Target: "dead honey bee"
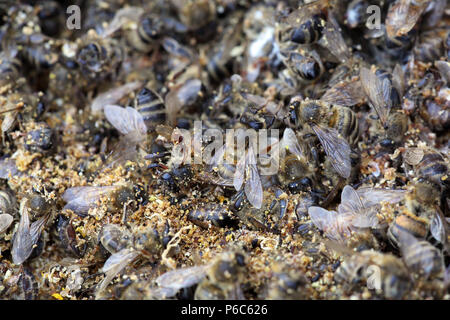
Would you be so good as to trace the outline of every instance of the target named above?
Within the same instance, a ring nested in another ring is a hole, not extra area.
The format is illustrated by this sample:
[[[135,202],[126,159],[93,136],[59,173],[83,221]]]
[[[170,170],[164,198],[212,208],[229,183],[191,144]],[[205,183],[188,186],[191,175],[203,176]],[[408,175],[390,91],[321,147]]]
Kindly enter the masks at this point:
[[[167,118],[165,105],[164,101],[156,92],[149,88],[145,87],[140,90],[136,96],[134,103],[135,109],[141,114],[146,125],[148,130],[153,130],[157,125],[165,123]]]
[[[327,21],[327,8],[329,5],[329,1],[318,0],[301,6],[286,17],[280,24],[277,32],[279,41],[283,42],[287,42],[289,41],[300,44],[311,44],[317,42],[322,37]]]
[[[404,77],[401,68],[397,65],[392,76],[384,70],[379,69],[374,72],[368,69],[363,67],[360,72],[361,82],[370,104],[377,114],[386,132],[386,140],[381,141],[381,145],[391,145],[401,143],[408,128],[408,117],[399,108],[401,104],[401,100],[404,90]],[[391,108],[396,112],[390,115]]]
[[[100,36],[91,30],[83,39],[81,39],[76,52],[76,60],[79,66],[82,75],[91,81],[107,78],[116,74],[124,58],[124,53],[123,49],[118,42],[114,39]]]
[[[197,284],[195,292],[194,299],[198,300],[235,299],[244,299],[241,287],[241,283],[243,279],[246,262],[246,256],[241,252],[236,250],[224,252],[208,264],[200,266],[196,266],[170,271],[162,275],[156,279],[161,295],[166,298],[174,296],[180,289],[190,287]]]
[[[140,192],[141,191],[133,187],[129,187],[121,185],[116,185],[112,186],[83,186],[70,188],[65,191],[62,197],[66,204],[63,209],[66,210],[70,210],[83,217],[87,215],[90,209],[98,207],[103,199],[113,200],[108,205],[109,208],[118,208],[120,209],[125,208],[139,199]]]
[[[357,282],[364,281],[373,288],[381,291],[386,298],[391,299],[402,299],[411,286],[411,280],[409,276],[408,270],[400,259],[391,254],[386,254],[370,250],[366,250],[358,253],[350,252],[350,256],[346,259],[336,271],[335,278],[338,282],[357,283]]]
[[[219,148],[209,162],[210,171],[214,171],[217,175],[217,177],[213,177],[213,182],[220,185],[234,186],[235,189],[238,193],[242,188],[249,202],[256,208],[261,208],[263,193],[260,175],[258,170],[257,161],[253,150],[253,146],[250,145],[244,155],[240,157],[235,165],[235,160],[237,151],[225,144]]]
[[[373,236],[371,229],[377,229],[381,228],[381,223],[376,216],[380,208],[380,201],[385,201],[391,203],[395,203],[401,201],[404,197],[404,192],[397,192],[393,190],[373,189],[362,189],[357,191],[348,185],[344,187],[341,196],[341,202],[336,211],[329,211],[320,207],[313,206],[308,209],[308,212],[314,225],[324,232],[325,236],[334,241],[344,244],[349,244],[353,246],[366,245],[370,247],[378,247],[378,242]]]
[[[212,203],[208,203],[206,204],[197,206],[197,207],[190,210],[188,215],[188,219],[195,224],[203,228],[207,229],[213,226],[221,228],[226,227],[233,227],[237,225],[236,219],[226,206],[220,204]]]
[[[425,278],[429,278],[436,277],[443,278],[445,270],[444,258],[440,250],[431,245],[430,243],[424,240],[417,240],[414,236],[407,232],[402,231],[398,234],[399,238],[399,246],[402,253],[402,257],[407,267],[414,272]]]
[[[339,175],[346,179],[350,177],[351,171],[351,158],[350,160],[351,149],[349,143],[354,144],[357,140],[359,135],[358,128],[358,121],[356,116],[351,109],[341,106],[328,104],[318,100],[311,100],[307,99],[300,102],[297,100],[291,101],[290,108],[294,109],[295,115],[295,125],[297,128],[303,125],[308,125],[313,131],[318,138],[333,167]]]
[[[20,220],[12,242],[12,247],[11,252],[14,264],[20,265],[26,261],[29,258],[33,251],[34,247],[38,242],[46,224],[50,220],[51,214],[47,214],[41,217],[35,221],[30,225],[30,219],[28,211],[29,209],[28,204],[28,199],[24,198],[20,205]]]
[[[68,253],[78,258],[82,257],[84,252],[78,247],[75,230],[72,225],[71,220],[63,215],[59,215],[57,221],[56,225],[56,229],[60,246]]]
[[[436,150],[426,147],[428,148],[408,148],[405,152],[404,156],[405,166],[408,170],[412,169],[417,177],[424,179],[440,187],[442,191],[448,188],[449,181],[448,177],[449,173],[449,166],[448,161],[445,156]]]
[[[302,147],[297,136],[293,130],[287,127],[283,133],[283,137],[281,141],[281,150],[282,150],[288,153],[280,163],[280,168],[277,176],[281,184],[288,187],[289,190],[293,193],[301,191],[305,191],[309,188],[313,188],[317,184],[315,180],[316,169],[314,165],[311,164],[306,154],[304,146]]]
[[[320,78],[324,71],[324,68],[321,60],[318,54],[314,51],[309,51],[308,53],[303,49],[297,49],[290,51],[282,50],[282,55],[284,56],[283,61],[291,73],[297,78],[304,82],[309,82],[317,80]]]
[[[136,50],[143,53],[148,53],[156,49],[161,43],[162,38],[170,32],[175,31],[173,32],[183,33],[187,31],[186,26],[163,14],[158,14],[155,12],[138,7],[129,6],[121,9],[116,12],[113,19],[109,23],[107,28],[102,33],[103,37],[109,37],[120,29],[131,46],[131,47]]]
[[[308,281],[302,272],[294,267],[278,262],[273,265],[272,268],[273,276],[266,289],[266,293],[264,295],[264,299],[273,300],[303,300],[307,298]]]
[[[150,226],[140,226],[134,229],[130,232],[114,225],[105,225],[99,235],[100,243],[112,254],[104,263],[102,270],[105,274],[105,277],[99,285],[96,292],[97,297],[101,294],[114,277],[118,274],[128,265],[140,256],[151,261],[155,261],[162,252],[170,240],[168,233],[171,231],[169,226],[161,237],[158,230]]]
[[[389,240],[395,245],[398,245],[399,234],[403,232],[407,232],[415,237],[423,239],[425,238],[428,232],[428,221],[424,219],[408,213],[404,213],[397,216],[395,220],[390,224],[387,235]]]
[[[197,30],[205,26],[214,21],[216,14],[216,7],[214,1],[202,0],[191,0],[187,1],[177,0],[171,0],[170,2],[173,7],[177,10],[178,16],[181,22],[188,27],[189,30]]]

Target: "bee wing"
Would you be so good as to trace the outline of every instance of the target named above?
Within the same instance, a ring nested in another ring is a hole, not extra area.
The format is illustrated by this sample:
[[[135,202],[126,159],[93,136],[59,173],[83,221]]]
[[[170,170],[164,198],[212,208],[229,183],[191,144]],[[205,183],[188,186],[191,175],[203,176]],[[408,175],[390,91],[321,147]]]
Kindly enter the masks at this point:
[[[62,197],[67,203],[63,209],[66,210],[71,210],[79,214],[86,214],[96,203],[102,196],[111,192],[115,190],[118,186],[84,186],[80,187],[68,188]]]
[[[130,6],[130,7],[123,8],[117,11],[113,19],[109,24],[104,30],[101,35],[102,38],[106,38],[112,35],[113,33],[122,28],[125,24],[136,20],[144,11],[143,8]]]
[[[126,136],[131,138],[130,141],[140,141],[144,140],[146,136],[147,130],[144,120],[142,116],[136,109],[129,107],[125,108],[115,105],[106,105],[104,108],[105,115],[108,121],[121,133]]]
[[[422,13],[428,4],[428,1],[420,1],[425,3],[421,4],[412,3],[412,0],[401,0],[395,2],[389,9],[386,18],[385,24],[388,37],[392,38],[404,35],[410,31],[416,24],[420,17]]]
[[[407,164],[411,165],[415,165],[419,164],[422,160],[425,153],[423,148],[407,148],[404,154],[404,160]]]
[[[3,213],[5,214],[0,214],[0,235],[4,233],[9,227],[12,224],[13,220],[13,216],[9,215],[11,214]]]
[[[290,128],[286,128],[283,134],[283,137],[281,143],[281,148],[286,150],[295,155],[301,158],[305,155],[304,154],[303,150],[298,141],[298,139],[294,131]]]
[[[433,237],[438,241],[445,244],[447,240],[447,222],[440,212],[438,211],[437,211],[431,222],[430,227],[430,231]]]
[[[289,25],[293,26],[297,26],[304,22],[306,18],[307,19],[317,12],[317,4],[318,4],[323,0],[316,0],[318,1],[313,1],[309,3],[301,5],[298,9],[295,10],[286,17],[286,21]]]
[[[356,191],[349,185],[346,185],[343,189],[342,193],[341,194],[341,202],[338,207],[338,212],[341,213],[350,212],[357,213],[363,210],[364,208],[363,203],[362,203],[360,198]]]
[[[236,169],[233,178],[233,185],[236,191],[240,190],[244,181],[246,172],[246,157],[242,156],[239,160],[236,166]]]
[[[360,71],[360,75],[362,86],[372,106],[375,110],[380,119],[381,123],[385,125],[389,111],[390,107],[389,103],[390,99],[390,84],[388,79],[382,82],[380,80],[373,72],[368,69],[363,67]],[[384,99],[387,98],[387,100]]]
[[[2,132],[6,132],[10,129],[11,129],[14,124],[16,120],[17,114],[18,116],[19,111],[15,110],[8,112],[5,116],[2,122],[1,127]]]
[[[101,271],[105,273],[105,278],[101,282],[97,290],[97,294],[103,291],[106,287],[113,279],[119,273],[131,262],[140,254],[133,249],[125,248],[116,253],[113,254],[108,258],[103,267]]]
[[[207,163],[210,167],[211,165],[211,170],[212,170],[223,162],[224,155],[226,150],[226,144],[224,144],[218,149],[217,149],[213,157],[210,158]]]
[[[139,88],[143,83],[136,81],[134,82],[128,83],[118,87],[109,90],[98,95],[93,101],[91,105],[91,111],[94,113],[101,112],[106,105],[116,104],[118,101],[131,92]]]
[[[250,108],[255,110],[259,110],[260,109],[267,104],[268,101],[264,97],[244,92],[240,92],[241,96],[250,103]]]
[[[366,208],[373,206],[378,205],[383,201],[393,204],[397,203],[403,200],[405,196],[406,192],[405,190],[397,190],[383,189],[367,187],[362,187],[356,191],[360,198],[363,204]]]
[[[396,89],[400,95],[400,97],[402,97],[404,93],[405,87],[405,76],[402,67],[398,64],[396,64],[393,71],[392,76],[392,81],[393,85]]]
[[[51,215],[52,214],[48,213],[47,214],[41,217],[37,220],[31,224],[30,230],[30,234],[32,242],[32,245],[36,244],[45,226]]]
[[[339,25],[336,20],[333,16],[331,12],[329,12],[326,26],[324,29],[324,35],[323,39],[324,45],[331,53],[343,63],[346,63],[350,58],[350,52],[348,47],[341,33]]]
[[[181,289],[190,287],[200,282],[206,276],[206,272],[208,265],[204,265],[200,266],[195,266],[186,268],[176,269],[165,273],[160,276],[155,280],[159,287],[173,290],[172,291],[174,295]]]
[[[14,264],[18,265],[23,263],[30,255],[33,249],[32,238],[30,234],[30,222],[28,214],[28,209],[26,206],[26,200],[22,200],[20,207],[21,216],[17,230],[15,233],[11,251],[12,256]]]
[[[331,104],[336,104],[344,106],[351,106],[360,104],[365,101],[365,96],[364,91],[362,87],[360,79],[353,79],[349,80],[345,80],[337,83],[326,91],[325,94],[320,99]]]
[[[351,219],[349,219],[350,214],[347,213],[339,214],[335,211],[329,211],[320,207],[312,206],[308,209],[308,213],[314,225],[318,228],[323,231],[326,236],[330,239],[342,243],[345,239],[345,237],[351,236],[351,232],[350,225]]]
[[[338,132],[334,129],[320,126],[316,125],[312,125],[311,127],[319,139],[323,147],[325,152],[330,159],[333,167],[339,175],[345,178],[350,177],[351,169],[351,165],[350,156],[351,150],[349,145],[347,141],[343,138],[339,136]]]
[[[1,160],[0,161],[0,178],[3,179],[9,179],[10,175],[13,176],[19,174],[18,168],[17,168],[15,160],[10,158],[5,158]]]
[[[130,143],[130,139],[125,137],[121,137],[119,141],[113,148],[113,149],[106,157],[102,171],[108,168],[114,167],[120,164],[124,164],[127,160],[135,160],[138,154],[138,150],[135,143]]]
[[[247,154],[246,169],[246,179],[244,188],[247,199],[254,207],[259,209],[262,206],[263,194],[262,184],[258,170],[255,156],[253,152],[253,148],[250,146]]]

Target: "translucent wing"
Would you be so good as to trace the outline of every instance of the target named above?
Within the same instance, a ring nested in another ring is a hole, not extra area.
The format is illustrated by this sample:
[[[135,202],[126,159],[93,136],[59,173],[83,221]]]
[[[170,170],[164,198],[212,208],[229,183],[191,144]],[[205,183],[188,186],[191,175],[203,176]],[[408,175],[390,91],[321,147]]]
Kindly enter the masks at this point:
[[[258,170],[255,156],[252,147],[250,146],[248,151],[246,165],[247,165],[246,170],[246,179],[244,188],[246,196],[248,200],[254,207],[259,209],[262,206],[263,194],[262,184]]]
[[[3,213],[5,214],[0,214],[0,235],[6,231],[12,223],[13,221],[13,216],[9,215],[11,214]]]
[[[364,207],[359,196],[355,190],[350,186],[346,185],[343,189],[341,196],[341,202],[339,206],[338,207],[338,212],[340,213],[351,212],[358,212],[364,209]]]
[[[380,119],[381,123],[385,126],[390,107],[385,98],[388,94],[384,92],[388,89],[383,86],[388,84],[390,80],[384,79],[388,82],[381,82],[380,80],[373,72],[366,68],[361,68],[360,75],[362,86],[372,106],[375,110]]]
[[[113,19],[109,24],[107,28],[102,32],[101,36],[104,38],[108,37],[118,30],[122,28],[125,24],[136,20],[144,11],[142,8],[130,6],[130,7],[123,8],[117,11]]]
[[[405,196],[406,192],[405,190],[400,190],[382,189],[367,187],[362,187],[356,191],[361,199],[362,202],[365,207],[369,207],[379,205],[382,201],[387,202],[393,204],[397,203],[403,200]]]
[[[208,165],[212,167],[210,169],[212,170],[218,166],[218,165],[223,163],[226,149],[226,144],[223,144],[220,148],[216,150],[214,156],[211,157],[207,162]]]
[[[16,163],[14,159],[9,158],[5,158],[1,160],[0,161],[0,178],[5,179],[9,179],[10,175],[14,176],[20,173],[16,165]]]
[[[423,148],[407,148],[404,154],[404,160],[407,164],[411,165],[415,165],[419,164],[422,160],[425,153]]]
[[[393,85],[396,89],[401,97],[402,97],[405,89],[405,76],[402,67],[398,64],[396,64],[393,71],[392,76],[392,83]]]
[[[236,166],[236,170],[234,174],[233,181],[233,185],[236,191],[240,190],[244,181],[246,172],[246,157],[242,156],[239,160]]]
[[[30,231],[30,235],[32,243],[32,245],[36,244],[39,239],[41,234],[44,229],[45,226],[51,215],[51,213],[48,213],[37,220],[31,224]]]
[[[129,160],[135,160],[138,154],[138,150],[135,143],[130,143],[130,139],[126,137],[121,137],[118,143],[114,146],[112,150],[107,156],[104,163],[104,167],[102,171],[107,168],[114,167],[117,165],[123,164]]]
[[[26,206],[26,199],[21,202],[20,210],[21,216],[17,230],[14,236],[11,253],[13,260],[14,264],[19,265],[23,263],[30,255],[33,249],[33,245],[32,240],[30,233],[30,222],[28,214],[28,209]]]
[[[301,5],[298,9],[289,14],[286,18],[286,22],[290,25],[293,26],[297,26],[304,22],[307,19],[317,12],[317,9],[320,9],[321,0],[316,0],[318,1],[313,1],[309,3]]]
[[[332,240],[342,243],[345,239],[351,235],[351,219],[353,218],[353,214],[346,213],[340,214],[334,211],[329,211],[320,207],[311,206],[308,210],[308,213],[314,225],[321,230],[322,230],[327,237]]]
[[[105,92],[98,95],[93,101],[91,105],[91,111],[94,113],[101,112],[104,106],[108,105],[115,104],[122,98],[131,92],[137,89],[141,86],[141,82],[135,81],[136,82],[131,82],[115,88],[113,88]]]
[[[389,9],[386,19],[386,27],[387,35],[391,38],[395,38],[404,35],[410,31],[416,24],[427,5],[429,1],[419,1],[419,2],[411,0],[397,0]]]
[[[356,78],[351,80],[346,80],[336,83],[333,87],[329,88],[321,98],[321,100],[331,104],[335,104],[345,106],[351,106],[361,104],[365,101],[365,95],[360,80]]]
[[[324,46],[327,47],[330,52],[343,63],[346,63],[350,58],[350,52],[348,47],[344,40],[341,31],[340,33],[340,28],[337,22],[329,11],[326,28],[325,26],[324,30],[324,36],[322,41],[324,42]]]
[[[190,287],[200,282],[206,276],[206,272],[208,265],[203,265],[201,266],[195,266],[186,268],[178,269],[167,272],[160,276],[155,280],[158,286],[166,289],[170,289],[174,296],[180,289]]]
[[[299,156],[297,157],[301,158],[305,155],[304,154],[303,150],[298,141],[298,139],[294,131],[290,128],[286,128],[283,134],[283,137],[281,143],[281,148],[286,150],[293,154]]]
[[[102,292],[106,287],[113,279],[119,273],[140,254],[136,250],[126,248],[116,253],[111,255],[105,263],[102,270],[105,273],[105,277],[99,285],[97,292],[98,293]]]
[[[351,169],[351,164],[350,155],[351,151],[350,147],[348,143],[344,138],[340,137],[338,133],[335,129],[331,128],[323,127],[316,125],[312,125],[311,127],[319,139],[323,147],[325,152],[330,159],[333,167],[339,175],[345,178],[350,177]]]
[[[130,107],[124,108],[114,105],[107,105],[104,109],[105,115],[107,119],[118,131],[124,135],[129,136],[133,135],[132,141],[141,141],[145,139],[147,130],[144,120],[141,114],[135,109]]]
[[[84,186],[82,187],[78,187],[70,188],[66,190],[62,197],[67,203],[63,209],[66,210],[71,210],[78,214],[87,214],[90,208],[95,206],[98,200],[103,196],[108,194],[113,191],[117,189],[117,186]]]
[[[430,231],[433,237],[434,238],[441,243],[446,243],[447,239],[447,222],[443,216],[438,212],[437,211],[431,222],[430,227]]]
[[[264,97],[247,93],[246,92],[242,92],[240,93],[243,98],[247,100],[251,109],[258,110],[260,109],[267,104],[268,101]]]

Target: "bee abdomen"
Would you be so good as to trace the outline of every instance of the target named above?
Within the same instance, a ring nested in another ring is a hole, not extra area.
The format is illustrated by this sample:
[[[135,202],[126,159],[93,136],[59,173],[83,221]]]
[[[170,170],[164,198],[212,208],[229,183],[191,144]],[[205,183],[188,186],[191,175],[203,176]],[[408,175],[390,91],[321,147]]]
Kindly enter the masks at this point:
[[[164,123],[166,120],[166,112],[164,103],[162,99],[153,91],[147,88],[143,88],[138,94],[135,101],[135,107],[142,116],[148,127],[155,127],[156,125]]]
[[[429,153],[425,154],[421,162],[417,166],[417,171],[418,175],[424,178],[429,181],[434,183],[441,184],[444,178],[448,173],[448,167],[444,159],[440,154],[436,153]]]
[[[393,244],[398,244],[399,239],[399,235],[402,231],[410,234],[417,238],[423,239],[427,234],[428,230],[428,226],[425,221],[415,217],[408,215],[403,214],[398,216],[395,220],[390,226],[388,230],[388,236]]]
[[[331,126],[335,128],[338,132],[348,140],[350,144],[354,144],[357,140],[359,135],[359,129],[358,120],[354,112],[350,109],[346,107],[338,107],[336,118],[337,118]]]
[[[325,16],[322,14],[316,14],[307,21],[301,25],[297,28],[293,29],[291,35],[291,41],[301,44],[310,44],[318,41],[322,35],[323,30],[325,23]]]
[[[128,36],[128,40],[133,47],[138,50],[143,52],[147,52],[151,50],[152,44],[161,36],[163,29],[163,23],[158,19],[156,19],[152,16],[145,16],[140,19],[137,29],[130,31]]]
[[[201,206],[194,210],[190,211],[188,215],[188,219],[195,224],[203,228],[208,229],[212,225],[220,228],[229,227],[233,227],[236,225],[237,221],[228,209],[224,206],[216,204],[209,204]]]

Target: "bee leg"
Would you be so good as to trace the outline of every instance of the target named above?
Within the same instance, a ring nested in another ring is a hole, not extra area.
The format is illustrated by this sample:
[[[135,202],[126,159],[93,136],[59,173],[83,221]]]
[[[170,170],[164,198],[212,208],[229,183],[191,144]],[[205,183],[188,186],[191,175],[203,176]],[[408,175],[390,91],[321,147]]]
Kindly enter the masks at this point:
[[[333,188],[322,203],[319,205],[323,207],[328,207],[335,198],[341,189],[344,187],[346,180],[342,178],[340,178],[339,181],[336,186],[333,187]]]

